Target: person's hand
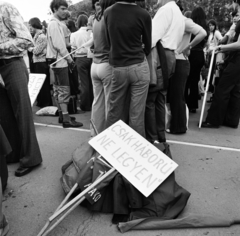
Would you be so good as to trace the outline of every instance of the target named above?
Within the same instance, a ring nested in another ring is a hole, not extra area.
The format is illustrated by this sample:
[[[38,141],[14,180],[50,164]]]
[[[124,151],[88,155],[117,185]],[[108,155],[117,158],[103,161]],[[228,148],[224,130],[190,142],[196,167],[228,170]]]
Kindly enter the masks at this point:
[[[188,45],[187,47],[183,49],[182,53],[186,59],[187,57],[188,59],[189,54],[190,56],[191,48],[192,48],[191,45]]]
[[[34,47],[31,47],[27,49],[29,50],[27,51],[32,52],[34,48]]]
[[[214,48],[215,52],[215,54],[217,54],[221,52],[221,45],[217,46]]]
[[[69,69],[71,73],[73,71],[75,66],[76,66],[75,62],[72,60],[69,64]]]

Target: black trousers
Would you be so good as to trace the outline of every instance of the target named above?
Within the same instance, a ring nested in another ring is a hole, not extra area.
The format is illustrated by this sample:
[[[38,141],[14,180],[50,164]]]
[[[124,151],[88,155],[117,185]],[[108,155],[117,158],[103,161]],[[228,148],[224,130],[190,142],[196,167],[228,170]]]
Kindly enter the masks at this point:
[[[46,62],[37,62],[35,63],[34,64],[34,73],[37,73],[46,74],[46,78],[39,93],[37,97],[37,106],[42,107],[51,106],[52,104],[52,100],[50,90],[50,77],[49,68]]]
[[[157,140],[160,142],[166,142],[165,131],[165,106],[166,102],[167,90],[160,89],[158,85],[155,86],[149,86],[149,89],[146,103],[145,118],[145,126],[146,136],[147,140],[151,142]],[[169,79],[173,74],[175,69],[176,61],[175,55],[173,51],[170,51],[165,49],[166,56],[167,60],[168,72]]]
[[[93,99],[93,89],[91,77],[90,73],[92,61],[92,59],[85,57],[77,57],[76,59],[76,63],[78,72],[80,79],[81,84],[80,87],[80,108],[85,111],[91,111]]]
[[[32,114],[32,109],[30,100],[28,92],[28,72],[25,64],[22,58],[18,59],[10,63],[0,67],[0,72],[2,76],[4,82],[8,97],[10,100],[11,108],[17,121],[19,131],[21,140],[21,147],[20,166],[27,167],[32,167],[37,165],[42,162],[42,158],[36,135]]]
[[[216,88],[212,103],[207,115],[206,121],[214,125],[220,126],[224,124],[233,127],[237,127],[239,123],[240,113],[240,56],[239,52],[229,63],[223,72],[223,73]]]
[[[200,73],[205,61],[204,56],[204,52],[202,51],[191,51],[191,53],[189,57],[190,67],[190,73],[187,80],[185,92],[185,99],[189,109],[198,109],[198,97],[199,93],[198,88],[198,83],[200,79]]]
[[[170,80],[168,95],[171,111],[171,120],[170,131],[173,133],[185,133],[187,129],[186,124],[186,106],[184,94],[185,90],[186,83],[190,70],[190,65],[188,60],[176,60],[176,63],[175,72],[173,76]]]

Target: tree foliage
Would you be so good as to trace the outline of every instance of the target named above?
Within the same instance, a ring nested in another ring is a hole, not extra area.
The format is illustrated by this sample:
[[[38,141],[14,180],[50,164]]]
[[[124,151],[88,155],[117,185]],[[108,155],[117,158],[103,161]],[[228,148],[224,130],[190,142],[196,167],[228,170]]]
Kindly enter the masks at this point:
[[[232,1],[233,0],[180,0],[185,11],[191,11],[195,8],[199,6],[203,8],[207,16],[207,19],[215,19],[218,23],[219,28],[221,29],[226,28],[230,28],[229,27],[231,23],[231,18],[229,13],[233,10],[231,9]],[[84,13],[84,12],[89,15],[93,13],[94,12],[92,8],[92,0],[84,0],[76,4],[70,6],[69,9],[71,12],[71,17],[74,21],[78,16],[78,15]],[[157,2],[159,0],[145,0],[145,4],[146,8],[152,17],[153,17],[158,9]],[[139,1],[144,1],[142,0],[136,0]]]

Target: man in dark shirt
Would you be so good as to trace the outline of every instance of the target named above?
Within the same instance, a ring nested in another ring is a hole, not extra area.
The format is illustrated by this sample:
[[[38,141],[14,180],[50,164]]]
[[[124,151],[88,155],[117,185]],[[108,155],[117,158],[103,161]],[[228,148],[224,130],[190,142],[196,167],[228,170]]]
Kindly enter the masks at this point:
[[[126,110],[129,116],[129,125],[140,134],[145,137],[144,118],[145,107],[146,101],[150,78],[149,67],[145,57],[150,53],[151,47],[151,18],[148,12],[136,5],[135,0],[127,0],[125,1],[119,1],[105,11],[104,16],[106,27],[106,32],[110,47],[109,62],[113,67],[114,75],[110,96],[110,107],[107,120],[107,125],[108,127],[120,119]],[[129,109],[126,109],[127,104],[125,99],[130,95],[130,105]]]

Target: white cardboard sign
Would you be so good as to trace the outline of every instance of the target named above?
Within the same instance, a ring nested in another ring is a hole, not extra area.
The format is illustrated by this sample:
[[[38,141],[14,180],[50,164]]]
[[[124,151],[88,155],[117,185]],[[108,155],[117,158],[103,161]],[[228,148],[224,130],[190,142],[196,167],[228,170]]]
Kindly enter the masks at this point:
[[[46,77],[46,75],[44,74],[29,74],[29,78],[28,89],[31,102],[32,107],[37,97],[37,95],[38,95],[43,84]]]
[[[148,197],[178,166],[177,164],[153,145],[131,128],[122,121],[120,120],[89,141],[89,144],[107,160],[111,165],[145,196]]]

